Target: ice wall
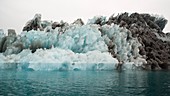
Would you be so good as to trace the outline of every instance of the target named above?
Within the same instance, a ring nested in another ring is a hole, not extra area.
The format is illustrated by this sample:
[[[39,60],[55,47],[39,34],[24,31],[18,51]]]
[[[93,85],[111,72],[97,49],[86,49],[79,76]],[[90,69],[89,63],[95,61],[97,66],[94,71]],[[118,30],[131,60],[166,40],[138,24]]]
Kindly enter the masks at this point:
[[[56,22],[41,21],[41,15],[36,15],[33,20],[29,21],[24,28],[22,33],[17,36],[12,36],[12,37],[1,34],[0,38],[7,38],[6,41],[11,41],[13,37],[17,38],[8,44],[10,45],[5,47],[6,49],[4,53],[0,53],[0,69],[37,70],[112,70],[120,68],[123,69],[133,69],[138,67],[142,67],[143,65],[147,63],[144,57],[139,54],[139,48],[141,45],[136,37],[133,37],[130,31],[125,28],[115,24],[107,24],[106,17],[102,16],[96,16],[88,21],[85,25],[81,19],[77,19],[74,23],[70,24],[62,21],[60,23]],[[6,44],[4,42],[3,46]]]
[[[139,54],[139,46],[141,46],[141,45],[138,40],[137,38],[132,37],[132,35],[130,31],[125,28],[121,27],[121,28],[117,25],[113,24],[111,25],[105,25],[101,27],[101,31],[103,35],[103,37],[105,41],[109,48],[109,51],[112,53],[113,57],[117,58],[119,61],[120,62],[124,63],[124,65],[128,65],[126,63],[130,62],[135,64],[133,65],[135,66],[142,66],[143,63],[147,64],[146,63],[146,62],[144,58]]]
[[[11,55],[7,56],[0,54],[0,68],[3,69],[9,69],[28,70],[41,70],[45,71],[64,70],[113,70],[115,69],[115,65],[119,63],[118,62],[117,59],[113,58],[112,57],[109,52],[101,52],[96,50],[94,51],[90,51],[86,53],[75,53],[72,51],[68,49],[54,48],[50,48],[52,49],[42,50],[44,49],[39,49],[34,53],[31,52],[31,50],[27,49],[16,55],[16,54]]]
[[[78,26],[74,25],[76,26],[70,26],[69,29],[64,32],[60,32],[60,31],[56,29],[51,31],[52,32],[39,31],[35,31],[33,30],[28,32],[24,31],[25,32],[21,33],[21,40],[23,43],[25,49],[29,49],[28,48],[35,50],[38,48],[44,48],[49,49],[53,46],[54,47],[56,47],[64,49],[69,49],[76,53],[85,53],[89,51],[99,50],[99,51],[103,52],[107,52],[108,50],[107,46],[104,41],[102,37],[101,36],[101,32],[99,31],[97,26],[93,25],[88,25]]]
[[[109,53],[108,52],[108,48],[104,41],[105,40],[101,37],[101,33],[98,29],[98,26],[94,25],[85,25],[81,26],[77,25],[71,25],[65,32],[61,32],[58,27],[50,32],[40,31],[30,30],[32,31],[26,32],[27,31],[22,32],[15,42],[22,42],[24,50],[18,54],[14,54],[5,56],[1,53],[1,60],[0,65],[1,69],[12,69],[35,70],[47,70],[45,71],[52,70],[114,70],[116,65],[118,64],[118,60],[116,58],[112,58],[111,54]],[[12,49],[13,51],[13,47],[9,47]],[[31,52],[34,51],[34,53]]]

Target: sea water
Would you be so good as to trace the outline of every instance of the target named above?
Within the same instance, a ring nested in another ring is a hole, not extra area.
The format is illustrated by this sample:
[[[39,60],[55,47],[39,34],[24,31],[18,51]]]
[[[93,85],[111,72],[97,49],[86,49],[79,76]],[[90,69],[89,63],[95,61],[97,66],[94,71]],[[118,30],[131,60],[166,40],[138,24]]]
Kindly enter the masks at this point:
[[[4,70],[0,70],[0,96],[55,96],[170,96],[170,72],[168,71],[140,71],[132,70],[116,71],[118,70],[110,71],[30,71]]]

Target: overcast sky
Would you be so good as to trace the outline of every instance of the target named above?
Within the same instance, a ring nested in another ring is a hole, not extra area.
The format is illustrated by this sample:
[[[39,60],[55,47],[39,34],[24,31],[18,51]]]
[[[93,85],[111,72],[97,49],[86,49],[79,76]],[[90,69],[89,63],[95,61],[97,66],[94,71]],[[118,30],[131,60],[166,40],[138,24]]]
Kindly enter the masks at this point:
[[[164,30],[166,32],[170,32],[170,4],[170,0],[0,0],[0,29],[4,29],[5,33],[9,27],[14,29],[19,33],[21,32],[22,28],[28,20],[32,19],[34,16],[34,14],[38,13],[42,14],[42,19],[45,20],[59,21],[62,20],[66,21],[70,23],[77,19],[78,18],[82,18],[84,22],[87,22],[87,19],[92,17],[96,15],[110,16],[114,13],[130,12],[130,13],[134,12],[145,13],[157,14],[162,15],[169,20],[169,21]]]

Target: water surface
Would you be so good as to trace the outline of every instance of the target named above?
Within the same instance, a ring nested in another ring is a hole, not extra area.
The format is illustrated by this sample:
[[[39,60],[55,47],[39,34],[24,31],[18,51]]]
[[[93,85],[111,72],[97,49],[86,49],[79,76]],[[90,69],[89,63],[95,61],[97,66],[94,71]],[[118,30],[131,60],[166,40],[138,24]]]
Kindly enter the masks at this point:
[[[5,70],[1,70],[0,73],[0,95],[4,95],[5,96],[9,95],[14,96],[25,96],[27,95],[32,96],[36,96],[40,95],[45,96],[49,95],[51,96],[60,95],[65,96],[63,95],[70,96],[84,96],[88,95],[93,96],[170,96],[170,72],[168,71],[131,71],[120,71],[122,72],[114,71],[53,71],[49,72],[41,71],[23,71]]]

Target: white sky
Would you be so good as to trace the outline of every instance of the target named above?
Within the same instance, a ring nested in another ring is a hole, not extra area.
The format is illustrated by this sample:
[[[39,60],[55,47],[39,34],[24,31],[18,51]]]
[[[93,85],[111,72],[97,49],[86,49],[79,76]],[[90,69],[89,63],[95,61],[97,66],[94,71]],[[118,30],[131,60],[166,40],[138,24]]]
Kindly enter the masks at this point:
[[[42,14],[42,19],[45,20],[59,21],[62,20],[66,21],[70,23],[77,19],[78,18],[82,18],[85,23],[87,22],[88,18],[91,18],[96,15],[101,15],[109,17],[110,16],[114,13],[130,12],[130,13],[134,12],[145,13],[157,14],[162,15],[169,20],[170,20],[170,11],[169,13],[170,7],[170,0],[0,0],[0,29],[4,29],[6,33],[7,29],[11,28],[15,29],[19,34],[27,21],[33,18],[34,14],[38,13]],[[164,30],[164,32],[170,32],[170,26],[169,21]]]

